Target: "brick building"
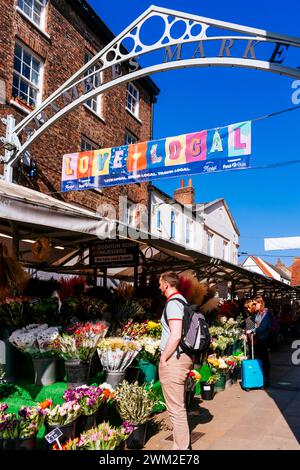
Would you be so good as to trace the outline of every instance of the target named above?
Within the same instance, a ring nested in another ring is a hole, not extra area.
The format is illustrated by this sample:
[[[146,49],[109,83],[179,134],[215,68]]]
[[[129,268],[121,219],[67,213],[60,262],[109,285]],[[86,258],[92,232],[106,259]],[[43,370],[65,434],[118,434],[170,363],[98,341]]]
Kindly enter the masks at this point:
[[[18,123],[37,105],[53,92],[114,38],[113,34],[88,4],[86,0],[0,0],[0,117],[13,114]],[[145,78],[132,83],[121,85],[86,103],[57,122],[32,144],[30,152],[36,162],[37,176],[33,183],[28,177],[24,167],[14,172],[14,180],[19,183],[73,203],[95,210],[99,203],[117,201],[120,194],[126,195],[132,202],[147,202],[147,184],[135,184],[104,189],[102,193],[95,190],[80,191],[60,194],[60,179],[62,159],[63,154],[98,148],[112,147],[152,139],[152,117],[153,105],[160,90],[150,78]],[[104,82],[109,80],[110,69],[100,73],[106,74]],[[0,136],[6,132],[0,123]]]

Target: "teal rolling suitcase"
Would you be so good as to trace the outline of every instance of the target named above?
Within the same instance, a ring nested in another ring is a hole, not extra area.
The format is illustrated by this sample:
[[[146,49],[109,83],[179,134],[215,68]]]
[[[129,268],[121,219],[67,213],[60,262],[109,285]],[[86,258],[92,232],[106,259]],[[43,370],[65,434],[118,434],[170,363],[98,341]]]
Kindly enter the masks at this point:
[[[261,360],[254,359],[253,344],[253,335],[251,335],[252,359],[245,360],[242,362],[241,377],[241,384],[243,389],[247,391],[251,389],[263,388],[264,383],[262,365]]]

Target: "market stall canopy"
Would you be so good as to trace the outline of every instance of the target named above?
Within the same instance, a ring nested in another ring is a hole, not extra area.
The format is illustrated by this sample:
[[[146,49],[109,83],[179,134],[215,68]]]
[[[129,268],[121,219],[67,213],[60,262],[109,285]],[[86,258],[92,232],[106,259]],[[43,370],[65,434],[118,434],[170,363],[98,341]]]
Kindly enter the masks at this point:
[[[78,274],[96,274],[89,266],[89,244],[102,238],[117,226],[123,226],[123,238],[132,239],[132,228],[118,221],[104,219],[96,213],[80,207],[60,201],[52,197],[22,186],[0,180],[0,241],[9,244],[12,249],[16,238],[20,241],[20,259],[25,266],[53,273]],[[268,293],[278,296],[288,296],[294,298],[300,298],[300,288],[291,287],[281,282],[247,270],[238,266],[195,250],[189,250],[184,246],[171,240],[153,237],[150,233],[135,229],[136,241],[139,247],[139,260],[138,269],[139,273],[158,274],[167,270],[175,270],[181,272],[188,270],[194,270],[200,279],[219,285],[229,284],[233,292],[243,293],[254,291],[258,293]],[[38,262],[29,244],[42,238],[51,240],[51,252],[46,262]],[[134,277],[134,267],[112,267],[108,266],[105,275],[112,279],[122,279],[132,281]],[[102,275],[104,269],[98,269],[96,275]]]
[[[64,202],[42,193],[16,184],[10,183],[0,179],[0,239],[8,248],[11,253],[16,239],[19,239],[20,260],[29,266],[38,264],[32,252],[31,245],[38,240],[48,238],[51,242],[52,248],[51,253],[47,261],[47,265],[51,265],[55,260],[62,257],[62,250],[64,250],[63,257],[66,258],[77,252],[79,245],[97,237],[107,229],[108,222],[104,221],[94,212]]]

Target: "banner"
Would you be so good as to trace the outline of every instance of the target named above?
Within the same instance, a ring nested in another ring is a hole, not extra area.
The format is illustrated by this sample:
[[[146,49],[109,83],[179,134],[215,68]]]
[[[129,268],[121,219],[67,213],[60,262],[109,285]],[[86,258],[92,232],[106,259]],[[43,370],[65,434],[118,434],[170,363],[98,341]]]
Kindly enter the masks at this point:
[[[251,153],[251,121],[229,125],[219,129],[205,130],[173,137],[110,148],[64,155],[62,169],[62,192],[69,191],[100,188],[172,177],[239,169],[249,168],[249,157]]]

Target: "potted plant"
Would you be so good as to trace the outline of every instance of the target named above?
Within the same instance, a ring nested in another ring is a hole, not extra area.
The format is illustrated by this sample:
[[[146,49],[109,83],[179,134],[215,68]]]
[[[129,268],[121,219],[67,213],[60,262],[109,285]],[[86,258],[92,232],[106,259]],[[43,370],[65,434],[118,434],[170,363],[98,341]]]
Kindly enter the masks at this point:
[[[146,439],[147,425],[153,413],[153,409],[156,403],[153,393],[142,386],[139,386],[137,382],[130,384],[126,381],[124,381],[117,387],[115,400],[116,402],[116,406],[122,420],[128,422],[135,428],[129,437],[127,443],[127,447],[131,449],[139,449],[143,448]]]
[[[115,388],[125,377],[126,370],[141,350],[140,342],[129,339],[118,337],[110,337],[99,342],[97,349],[100,361],[104,369],[107,373],[106,382]]]
[[[35,448],[36,444],[36,436],[45,418],[45,411],[42,406],[38,405],[33,407],[21,407],[18,412],[18,414],[12,413],[6,413],[8,406],[6,403],[0,403],[0,448],[3,450],[31,450]]]
[[[201,382],[201,398],[204,400],[212,400],[214,396],[214,387],[219,378],[219,374],[215,373],[210,376],[206,381]]]

